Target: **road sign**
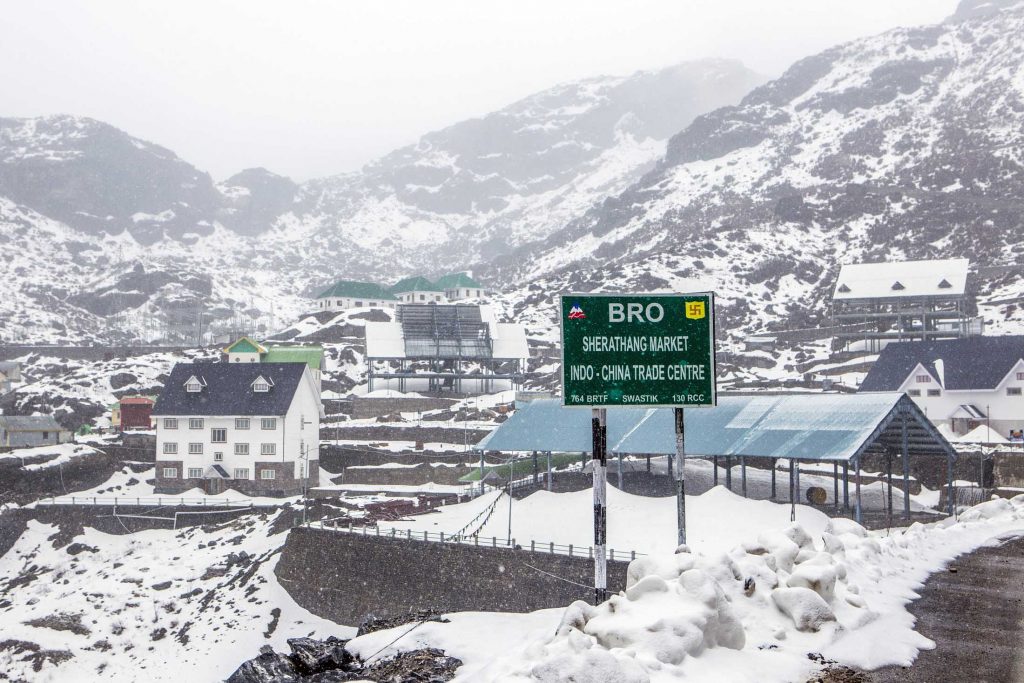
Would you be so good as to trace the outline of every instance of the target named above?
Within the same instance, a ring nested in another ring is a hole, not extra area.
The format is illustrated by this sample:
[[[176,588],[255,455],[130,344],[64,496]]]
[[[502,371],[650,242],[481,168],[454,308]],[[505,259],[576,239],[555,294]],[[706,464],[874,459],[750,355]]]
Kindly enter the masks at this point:
[[[716,405],[714,329],[714,293],[705,292],[688,294],[574,294],[561,296],[562,375],[563,405],[580,407],[620,407],[624,406],[669,407],[707,406]]]

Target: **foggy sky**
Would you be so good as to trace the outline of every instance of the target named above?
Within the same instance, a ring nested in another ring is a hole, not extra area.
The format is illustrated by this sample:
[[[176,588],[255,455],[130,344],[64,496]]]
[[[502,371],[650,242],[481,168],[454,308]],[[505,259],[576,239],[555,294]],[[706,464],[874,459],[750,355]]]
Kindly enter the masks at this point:
[[[502,2],[484,0],[165,0],[161,3],[135,0],[8,1],[0,14],[0,117],[65,113],[95,117],[166,147],[220,180],[246,167],[263,166],[299,180],[357,170],[362,164],[435,129],[491,111],[559,82],[604,74],[625,74],[705,57],[732,57],[769,76],[777,76],[795,60],[841,42],[902,26],[936,23],[953,12],[957,0],[518,0]]]

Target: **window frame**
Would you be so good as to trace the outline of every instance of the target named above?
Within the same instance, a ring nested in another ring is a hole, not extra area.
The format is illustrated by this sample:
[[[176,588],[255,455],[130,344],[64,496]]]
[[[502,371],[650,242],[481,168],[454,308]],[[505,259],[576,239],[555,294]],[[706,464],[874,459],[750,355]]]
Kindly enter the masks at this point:
[[[911,397],[920,397],[921,395],[921,390],[919,389],[908,389],[906,393]]]
[[[205,445],[201,442],[190,442],[188,446],[188,455],[203,455],[203,447]]]
[[[178,442],[163,442],[162,454],[169,455],[178,455]]]
[[[190,467],[188,470],[188,479],[201,479],[203,476],[203,468],[194,468]]]
[[[250,444],[247,442],[236,442],[234,445],[233,454],[239,456],[248,456],[250,453]]]
[[[250,418],[235,418],[235,430],[250,430]]]
[[[245,480],[249,480],[249,468],[233,468],[232,475],[232,479]],[[243,473],[243,476],[239,476],[239,473]]]
[[[941,396],[941,390],[937,389],[928,389],[926,393],[927,398],[928,397],[937,397]]]
[[[178,430],[178,418],[163,418],[162,423],[163,429],[172,430]]]
[[[211,443],[227,443],[227,428],[211,428]],[[217,438],[218,436],[222,436],[222,438]]]
[[[266,418],[261,418],[261,430],[268,431],[276,431],[277,427],[277,417],[272,417],[268,418],[264,417]]]
[[[261,445],[260,456],[276,456],[276,442],[262,442]]]
[[[204,418],[189,418],[189,429],[194,430],[199,430],[204,429],[205,422]]]
[[[269,468],[260,468],[260,480],[276,480],[276,470]]]
[[[1020,387],[1007,387],[1006,391],[1006,395],[1009,396],[1018,397],[1024,395],[1024,388]]]
[[[224,456],[223,452],[215,452],[214,455],[214,462],[223,462],[224,458]]]
[[[179,478],[177,473],[179,468],[173,467],[162,467],[162,478],[172,478],[176,479]]]
[[[915,383],[921,384],[931,383],[932,379],[930,375],[926,374],[921,375],[915,375]]]

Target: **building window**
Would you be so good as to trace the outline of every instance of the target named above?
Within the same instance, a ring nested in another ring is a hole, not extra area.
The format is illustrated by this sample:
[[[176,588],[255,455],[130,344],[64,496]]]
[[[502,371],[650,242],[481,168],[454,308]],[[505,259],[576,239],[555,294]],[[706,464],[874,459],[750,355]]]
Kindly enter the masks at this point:
[[[233,479],[241,479],[245,480],[249,479],[249,475],[248,468],[235,468],[233,471]]]
[[[204,420],[201,418],[189,418],[189,429],[204,429]]]
[[[178,454],[178,444],[175,442],[165,442],[163,445],[163,454]]]
[[[221,452],[215,452],[214,457],[214,461],[217,462],[223,462],[223,453]]]
[[[927,375],[916,375],[916,383],[931,383],[931,376],[926,374]]]
[[[261,443],[261,455],[276,455],[276,443]]]
[[[261,418],[261,430],[276,430],[276,418]]]
[[[355,301],[355,307],[361,307],[363,306],[363,302],[361,301]]]
[[[203,474],[202,468],[188,468],[188,478],[193,479],[198,478],[202,478]]]
[[[1016,379],[1019,381],[1024,381],[1024,372],[1017,372],[1016,375]]]
[[[226,443],[227,439],[227,430],[224,428],[212,428],[211,431],[211,442],[216,443]]]
[[[201,455],[203,452],[203,443],[189,443],[189,455]]]
[[[191,381],[186,384],[186,391],[189,393],[196,393],[200,392],[202,388],[201,384],[197,381]]]
[[[163,425],[164,429],[174,430],[178,428],[178,420],[175,418],[165,418],[163,421]]]
[[[261,469],[260,472],[260,478],[264,480],[272,480],[276,479],[276,471],[272,469]]]
[[[162,476],[165,478],[177,478],[177,468],[171,467],[166,467],[162,469]]]
[[[253,391],[260,393],[265,393],[269,391],[269,384],[261,379],[257,379],[253,384]]]
[[[911,389],[907,391],[907,394],[912,397],[920,397],[921,395],[921,390],[917,389]]]
[[[250,420],[247,418],[235,418],[235,429],[240,430],[248,430],[250,427]]]
[[[249,443],[235,443],[234,446],[234,455],[249,455]]]
[[[1022,387],[1011,387],[1007,389],[1007,396],[1022,396]]]
[[[935,389],[931,389],[927,390],[927,396],[932,397],[937,397],[941,395],[941,390]]]

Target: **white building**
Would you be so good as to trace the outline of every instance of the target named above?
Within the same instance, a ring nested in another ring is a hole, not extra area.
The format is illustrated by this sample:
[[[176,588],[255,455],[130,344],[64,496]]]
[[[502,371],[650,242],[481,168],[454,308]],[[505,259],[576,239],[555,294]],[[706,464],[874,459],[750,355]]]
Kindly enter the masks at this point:
[[[188,363],[175,366],[153,410],[156,426],[156,493],[178,494],[196,487],[214,495],[229,487],[249,495],[296,495],[306,487],[319,485],[319,427],[323,414],[317,387],[307,363]]]
[[[225,360],[229,363],[282,363],[291,362],[307,364],[317,387],[318,392],[322,392],[322,374],[326,368],[325,361],[326,357],[322,345],[265,346],[248,337],[241,337],[223,350]]]
[[[426,278],[417,276],[404,279],[395,284],[390,290],[402,303],[415,304],[445,303],[446,299],[444,289]]]
[[[393,309],[400,301],[391,291],[375,283],[341,280],[319,294],[316,298],[316,310],[337,312],[357,308]]]
[[[948,424],[957,434],[963,434],[980,425],[987,425],[1006,438],[1013,431],[1024,429],[1024,336],[1008,336],[988,337],[979,336],[951,340],[893,343],[886,346],[860,387],[860,391],[903,391],[909,395],[934,424]]]

